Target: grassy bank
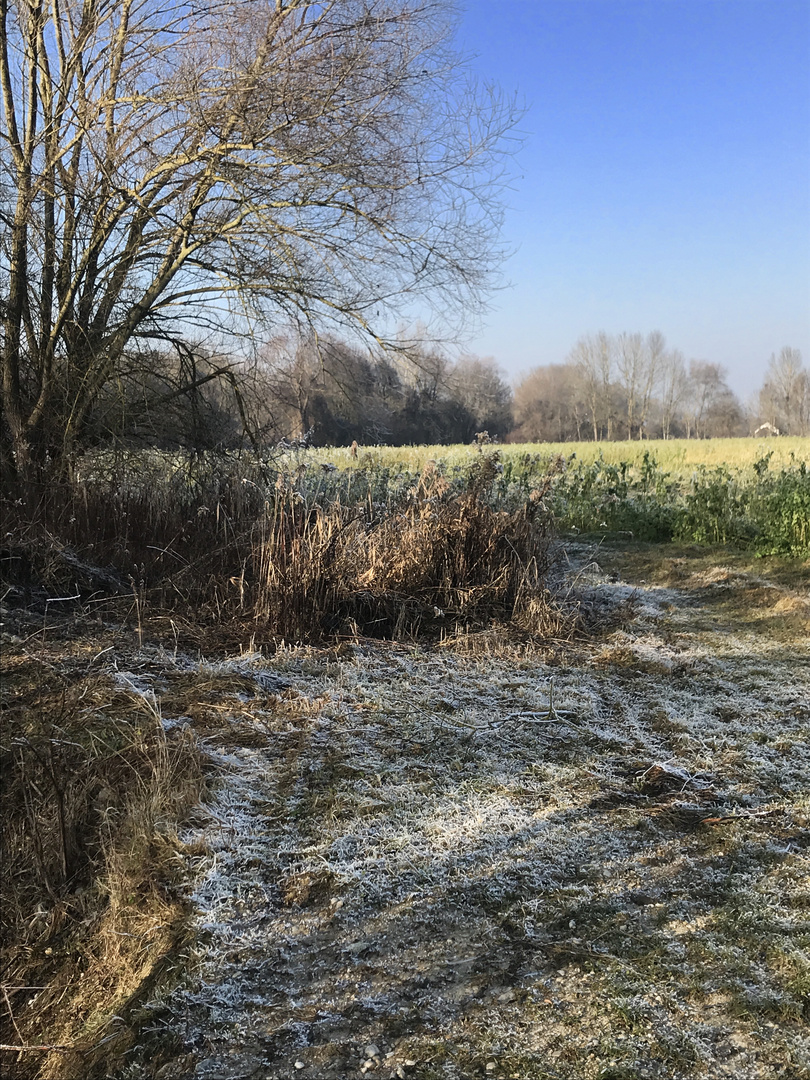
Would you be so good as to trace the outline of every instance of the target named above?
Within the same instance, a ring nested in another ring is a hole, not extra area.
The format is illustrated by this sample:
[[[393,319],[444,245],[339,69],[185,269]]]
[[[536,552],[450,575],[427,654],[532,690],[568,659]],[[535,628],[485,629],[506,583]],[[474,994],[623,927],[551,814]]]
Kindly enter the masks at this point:
[[[119,1050],[127,1029],[120,1019],[153,987],[187,930],[188,906],[179,891],[177,823],[201,797],[203,757],[189,733],[165,731],[156,698],[139,692],[136,679],[123,673],[132,655],[118,634],[93,634],[94,620],[88,617],[42,631],[41,621],[3,611],[0,711],[0,766],[3,776],[0,854],[3,868],[0,955],[4,1007],[0,1013],[0,1044],[24,1048],[3,1053],[4,1076],[74,1080],[104,1074],[107,1057]],[[9,626],[28,631],[24,638],[9,633]],[[31,1049],[46,1044],[51,1052]]]

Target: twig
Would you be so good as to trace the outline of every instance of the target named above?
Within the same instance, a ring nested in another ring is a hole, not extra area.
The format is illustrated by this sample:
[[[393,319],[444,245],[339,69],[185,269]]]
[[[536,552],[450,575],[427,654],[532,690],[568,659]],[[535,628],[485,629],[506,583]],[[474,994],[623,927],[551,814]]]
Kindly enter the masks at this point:
[[[519,712],[511,714],[499,721],[494,722],[493,726],[501,726],[506,723],[520,721],[534,725],[547,725],[557,723],[564,723],[573,726],[567,718],[572,714],[569,710],[550,710],[544,713],[538,712]]]
[[[771,810],[753,811],[744,811],[728,815],[715,817],[710,817],[701,819],[701,824],[708,825],[714,825],[733,821],[760,818],[778,813],[779,809],[769,809]]]

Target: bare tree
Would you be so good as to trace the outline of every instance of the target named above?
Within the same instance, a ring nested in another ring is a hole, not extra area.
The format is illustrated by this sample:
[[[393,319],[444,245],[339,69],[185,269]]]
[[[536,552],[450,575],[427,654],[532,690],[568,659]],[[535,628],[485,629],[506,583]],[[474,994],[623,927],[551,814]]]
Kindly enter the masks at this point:
[[[579,338],[566,359],[566,366],[572,367],[578,376],[590,418],[594,441],[598,441],[600,433],[600,423],[603,401],[598,373],[595,344],[591,336],[587,335]],[[519,398],[522,416],[532,398],[539,400],[539,386],[535,387],[527,379],[521,384]],[[550,382],[548,370],[544,382]],[[523,424],[528,420],[528,412]],[[539,383],[536,377],[532,382]]]
[[[760,392],[760,408],[771,424],[778,427],[786,434],[805,434],[810,416],[810,380],[803,365],[800,350],[786,346],[782,348],[779,354],[771,356],[764,384]]]
[[[579,378],[582,396],[586,405],[595,441],[605,436],[609,441],[613,436],[614,421],[612,383],[615,365],[615,340],[602,331],[595,335],[586,335],[578,340],[566,361],[576,368]]]
[[[666,356],[666,344],[664,336],[660,331],[655,330],[649,333],[646,339],[644,357],[645,363],[640,382],[639,407],[639,437],[645,432],[650,409],[653,399],[654,391],[661,378],[662,370]]]
[[[605,331],[600,331],[596,336],[596,359],[600,385],[602,393],[606,438],[612,441],[614,434],[616,417],[614,384],[616,344],[614,340]]]
[[[624,333],[619,336],[616,354],[616,364],[619,378],[626,397],[627,435],[632,439],[637,433],[640,439],[643,435],[658,371],[665,351],[664,336],[658,331],[652,331],[645,340],[640,333]]]
[[[448,377],[448,389],[451,396],[469,412],[472,428],[466,436],[466,442],[478,431],[487,431],[492,438],[503,438],[512,427],[512,391],[501,370],[492,357],[482,358],[471,355],[464,355],[456,362]]]
[[[672,424],[678,409],[685,399],[688,388],[688,377],[683,354],[675,348],[663,355],[660,367],[660,379],[662,434],[664,439],[671,438]]]
[[[51,453],[64,459],[78,442],[95,402],[135,340],[165,341],[201,331],[245,330],[253,319],[298,321],[313,327],[326,318],[372,332],[374,318],[387,318],[398,297],[421,298],[443,310],[477,301],[501,255],[497,243],[503,138],[515,118],[511,109],[468,88],[449,45],[449,24],[440,0],[176,0],[0,0],[0,80],[5,120],[0,185],[0,270],[7,285],[2,303],[3,465],[23,475]]]
[[[414,327],[400,327],[396,349],[393,358],[398,372],[404,384],[413,389],[426,401],[436,401],[446,392],[452,364],[451,360],[443,348],[431,340],[426,325],[419,323]]]
[[[583,399],[583,386],[579,370],[569,361],[565,364],[553,364],[535,368],[517,384],[514,397],[514,412],[516,428],[510,437],[510,441],[565,441],[582,438],[588,435],[590,404],[586,405]]]
[[[732,435],[742,431],[742,413],[738,401],[726,381],[727,371],[722,365],[706,361],[690,360],[686,411],[687,437],[707,438],[716,435]]]

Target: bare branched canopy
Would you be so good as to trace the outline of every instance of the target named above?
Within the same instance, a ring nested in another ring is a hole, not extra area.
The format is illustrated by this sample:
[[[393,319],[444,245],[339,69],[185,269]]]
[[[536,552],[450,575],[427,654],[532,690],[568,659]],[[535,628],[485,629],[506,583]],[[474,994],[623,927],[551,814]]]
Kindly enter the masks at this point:
[[[760,411],[772,426],[787,434],[805,434],[810,426],[810,373],[803,365],[801,351],[786,345],[776,354],[771,355],[764,384],[760,392]]]
[[[48,450],[64,455],[77,442],[94,401],[134,342],[185,334],[190,326],[244,330],[256,320],[299,320],[314,326],[326,318],[373,332],[397,304],[422,298],[447,310],[479,302],[501,255],[497,241],[503,145],[515,114],[496,98],[469,87],[452,47],[446,7],[432,0],[0,0],[0,73],[4,115],[0,146],[0,270],[2,274],[3,450],[6,465],[22,470]]]

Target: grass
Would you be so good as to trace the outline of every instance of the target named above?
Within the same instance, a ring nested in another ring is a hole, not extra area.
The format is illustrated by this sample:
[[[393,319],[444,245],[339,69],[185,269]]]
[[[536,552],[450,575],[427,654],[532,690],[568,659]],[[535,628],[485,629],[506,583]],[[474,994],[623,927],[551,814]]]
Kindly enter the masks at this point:
[[[2,985],[5,1005],[1,1041],[7,1044],[66,1046],[43,1064],[42,1054],[22,1053],[7,1063],[9,1075],[83,1079],[120,1046],[117,1015],[148,989],[186,930],[188,907],[173,890],[177,882],[175,822],[200,798],[202,756],[187,736],[166,736],[155,700],[135,692],[101,661],[106,652],[98,642],[31,644],[20,650],[7,638],[2,654],[3,700],[0,753],[3,776],[2,881]]]
[[[726,564],[694,547],[670,549],[654,583],[655,550],[638,544],[626,561],[621,548],[569,550],[585,601],[596,594],[624,612],[618,626],[545,659],[519,648],[493,656],[359,640],[340,651],[298,647],[222,661],[200,676],[281,680],[273,696],[254,691],[245,725],[257,734],[236,756],[220,758],[224,779],[188,837],[215,852],[217,873],[198,878],[196,898],[206,930],[186,986],[161,999],[159,1017],[173,1031],[182,1016],[190,1043],[207,1040],[194,1059],[201,1074],[342,1077],[406,1075],[422,1080],[476,1077],[589,1080],[611,1076],[697,1080],[810,1076],[807,1018],[807,690],[808,596],[774,581],[764,597],[760,564],[732,554]],[[787,599],[796,607],[777,640],[766,631],[761,608],[778,614]],[[119,1076],[141,1080],[143,1056],[135,1049]],[[171,686],[181,674],[155,662],[151,678]],[[230,716],[245,708],[232,694],[221,698]],[[785,581],[799,582],[796,564],[785,568]],[[553,679],[556,720],[548,711]]]
[[[599,448],[604,458],[561,460],[544,447],[385,451],[294,453],[270,458],[210,457],[184,465],[157,454],[93,462],[93,474],[47,490],[22,507],[5,498],[2,725],[4,898],[3,1043],[70,1049],[4,1055],[19,1080],[112,1076],[179,1080],[195,1067],[203,1080],[221,1052],[247,1074],[279,1061],[292,1075],[361,1076],[366,1045],[380,1045],[382,1067],[417,1077],[685,1077],[808,1075],[806,894],[802,857],[807,825],[805,777],[810,489],[801,448],[776,439],[773,453],[719,465],[705,456],[694,468],[651,457],[652,444]],[[207,914],[207,930],[188,922],[193,910]],[[179,1016],[198,1034],[185,1043]],[[214,789],[201,807],[207,773]]]
[[[114,1076],[123,1080],[196,1075],[410,1076],[422,1080],[485,1076],[523,1080],[666,1076],[675,1080],[808,1076],[807,1011],[806,840],[807,607],[801,564],[694,547],[622,547],[568,548],[583,605],[599,597],[618,613],[598,637],[543,656],[519,642],[472,652],[459,641],[432,647],[357,639],[328,649],[298,646],[210,661],[138,643],[134,627],[101,657],[107,638],[81,638],[70,625],[11,666],[17,723],[53,716],[81,744],[81,721],[136,766],[174,745],[192,771],[160,785],[160,803],[127,827],[129,798],[147,789],[139,782],[111,808],[122,829],[114,846],[102,845],[97,883],[79,900],[67,889],[62,926],[22,949],[29,967],[16,969],[7,986],[51,983],[43,1001],[12,993],[14,1020],[25,1041],[69,1044],[73,1054],[29,1054],[11,1066],[14,1077]],[[196,746],[205,747],[212,790],[175,837],[168,828],[198,783]],[[43,674],[51,667],[68,686],[66,709]],[[183,882],[191,882],[194,920],[189,927]],[[768,630],[767,612],[784,621],[777,641]],[[119,757],[93,766],[106,780]],[[547,711],[552,679],[556,720]],[[373,1043],[380,1064],[364,1055]]]
[[[676,473],[689,473],[696,467],[726,465],[743,468],[749,467],[768,453],[772,453],[774,467],[788,466],[792,460],[810,462],[810,436],[784,436],[769,439],[739,438],[650,440],[506,444],[497,446],[502,462],[518,464],[527,455],[548,460],[574,455],[578,461],[588,465],[601,458],[613,466],[621,463],[640,464],[645,452],[654,456],[663,469]],[[437,446],[408,447],[363,447],[355,459],[348,448],[320,448],[306,452],[319,462],[331,462],[341,469],[387,468],[391,469],[404,468],[411,472],[420,472],[430,460],[445,464],[449,468],[462,467],[479,452],[474,446]]]

